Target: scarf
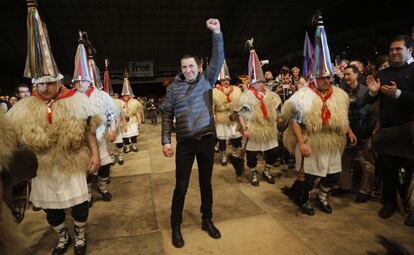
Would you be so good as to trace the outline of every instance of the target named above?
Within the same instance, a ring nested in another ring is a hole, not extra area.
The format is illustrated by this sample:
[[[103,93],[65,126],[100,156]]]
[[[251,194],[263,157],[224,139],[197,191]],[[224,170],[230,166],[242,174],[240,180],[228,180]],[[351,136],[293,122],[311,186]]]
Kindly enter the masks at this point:
[[[264,89],[263,93],[259,93],[256,89],[249,87],[248,89],[251,91],[260,102],[261,112],[262,110],[263,115],[266,120],[268,119],[268,115],[266,107],[264,103],[264,99],[266,92]]]
[[[331,116],[331,113],[326,103],[327,101],[331,96],[333,92],[333,88],[331,87],[329,88],[325,94],[322,94],[314,84],[310,84],[309,87],[312,91],[316,93],[321,99],[323,104],[321,112],[322,120],[324,125],[327,125]]]
[[[33,95],[47,104],[47,115],[48,123],[50,124],[52,123],[53,103],[57,102],[59,100],[71,97],[72,96],[76,93],[76,90],[74,89],[69,90],[63,86],[60,89],[60,91],[56,98],[47,101],[37,92],[33,93]]]
[[[225,94],[226,98],[226,102],[229,103],[231,102],[230,94],[232,93],[234,89],[233,86],[229,86],[229,90],[228,93],[225,93],[224,88],[225,90],[225,87],[221,85],[220,84],[217,88],[223,93]]]

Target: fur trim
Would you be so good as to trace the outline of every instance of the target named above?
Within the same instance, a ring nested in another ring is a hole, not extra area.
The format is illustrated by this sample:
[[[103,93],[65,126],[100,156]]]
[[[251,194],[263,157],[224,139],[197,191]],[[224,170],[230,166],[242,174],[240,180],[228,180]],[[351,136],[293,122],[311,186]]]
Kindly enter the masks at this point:
[[[260,102],[250,90],[246,89],[243,93],[240,98],[239,104],[241,109],[245,108],[247,110],[240,113],[246,120],[250,135],[249,139],[261,142],[269,139],[277,137],[278,132],[277,127],[277,120],[278,114],[277,109],[281,103],[280,97],[275,93],[266,88],[266,93],[264,99],[268,115],[268,119],[264,119],[260,106]]]
[[[123,107],[123,103],[122,100],[113,98],[113,100],[119,114],[118,115],[118,119],[117,117],[118,124],[117,128],[122,128],[120,129],[123,130],[123,128],[126,122],[126,116],[125,111]],[[123,132],[121,130],[121,133]]]
[[[36,155],[38,159],[38,176],[47,176],[51,175],[51,171],[55,169],[67,175],[78,173],[87,170],[90,156],[90,152],[87,145],[85,135],[88,130],[92,130],[99,124],[99,116],[96,115],[96,109],[91,106],[86,96],[78,92],[74,96],[56,101],[53,105],[52,120],[50,125],[47,120],[47,105],[42,101],[35,97],[31,97],[25,98],[18,103],[6,114],[16,131],[19,142],[28,146]],[[93,119],[91,127],[88,126],[87,120],[90,115]]]
[[[103,91],[95,88],[89,98],[91,103],[98,108],[99,112],[99,116],[100,116],[102,120],[104,125],[109,122],[113,120],[117,111],[113,100],[107,93]]]
[[[0,173],[5,169],[9,169],[9,165],[11,160],[12,160],[13,154],[17,146],[17,138],[13,128],[10,124],[5,117],[4,113],[1,109],[0,112]]]
[[[322,101],[319,96],[310,89],[306,87],[298,91],[290,98],[286,101],[282,109],[282,114],[286,119],[291,120],[296,112],[302,112],[305,125],[304,124],[303,133],[304,139],[311,148],[313,153],[324,152],[329,152],[336,151],[339,146],[341,153],[344,149],[346,144],[346,135],[349,125],[348,119],[349,97],[342,89],[333,86],[333,94],[327,102],[327,105],[332,114],[327,126],[323,126],[321,115]],[[290,122],[288,129],[284,133],[284,145],[290,153],[295,153],[295,149],[297,142],[292,130]]]
[[[115,120],[115,116],[116,108],[114,103],[111,97],[107,93],[103,91],[98,89],[94,89],[94,90],[90,96],[89,99],[93,107],[95,107],[100,118],[102,120],[100,125],[95,129],[96,135],[98,142],[100,142],[104,139],[107,132],[107,124]]]
[[[227,103],[227,98],[225,94],[217,88],[213,88],[213,105],[215,113],[215,121],[220,124],[229,125],[233,122],[229,119],[230,114],[234,111],[238,110],[240,108],[239,105],[239,99],[242,93],[240,89],[236,86],[231,85],[233,88],[233,92],[229,95],[231,102]],[[229,89],[228,87],[225,91],[227,93]]]

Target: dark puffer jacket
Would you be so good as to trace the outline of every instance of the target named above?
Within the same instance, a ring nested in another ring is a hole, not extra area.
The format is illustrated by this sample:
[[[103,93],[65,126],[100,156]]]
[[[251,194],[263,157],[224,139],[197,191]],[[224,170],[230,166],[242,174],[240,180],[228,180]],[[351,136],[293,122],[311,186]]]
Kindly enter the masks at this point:
[[[223,36],[221,32],[219,33],[212,33],[212,54],[209,66],[205,72],[198,75],[197,79],[192,83],[186,82],[182,73],[176,76],[174,81],[167,88],[165,100],[162,107],[162,122],[161,141],[162,145],[171,143],[171,134],[174,116],[176,119],[176,138],[178,142],[196,137],[215,133],[214,119],[212,109],[212,88],[217,79],[224,60]]]

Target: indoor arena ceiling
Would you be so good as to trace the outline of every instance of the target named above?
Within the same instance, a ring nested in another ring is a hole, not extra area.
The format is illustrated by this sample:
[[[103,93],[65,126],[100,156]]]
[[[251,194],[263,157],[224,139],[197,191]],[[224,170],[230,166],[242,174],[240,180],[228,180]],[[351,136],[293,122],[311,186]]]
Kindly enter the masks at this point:
[[[414,20],[413,9],[413,1],[335,0],[304,1],[294,0],[251,1],[213,0],[170,0],[38,0],[40,14],[48,29],[54,56],[62,73],[71,75],[73,68],[73,61],[76,49],[78,30],[87,31],[91,40],[97,51],[96,60],[102,71],[105,57],[110,59],[112,72],[122,72],[129,61],[154,60],[156,76],[168,75],[178,70],[180,56],[186,52],[194,52],[207,57],[210,51],[210,35],[205,26],[205,20],[211,16],[220,19],[224,36],[226,58],[231,72],[237,74],[246,72],[248,54],[244,47],[244,42],[253,36],[258,54],[261,59],[270,59],[271,67],[286,63],[291,63],[301,55],[306,24],[309,17],[317,8],[323,12],[330,47],[338,54],[361,52],[368,55],[378,50],[375,45],[381,44],[381,38],[403,33],[409,33]],[[0,5],[2,39],[0,43],[1,50],[0,61],[2,77],[17,79],[22,76],[26,55],[26,22],[27,10],[25,0],[1,0]]]

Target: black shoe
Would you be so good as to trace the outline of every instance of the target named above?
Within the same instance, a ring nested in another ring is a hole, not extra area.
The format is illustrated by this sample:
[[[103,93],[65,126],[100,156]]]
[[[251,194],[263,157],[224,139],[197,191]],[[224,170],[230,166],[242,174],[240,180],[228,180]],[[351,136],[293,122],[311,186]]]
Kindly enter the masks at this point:
[[[301,211],[305,214],[311,216],[312,216],[316,213],[315,212],[312,206],[308,200],[307,202],[306,202],[301,205],[300,206]]]
[[[112,195],[108,192],[103,192],[99,191],[99,192],[102,196],[102,200],[105,201],[111,201]]]
[[[215,239],[219,239],[221,238],[221,234],[219,230],[216,228],[211,220],[203,220],[202,225],[202,230],[206,231],[210,237],[214,238]]]
[[[412,209],[408,214],[405,219],[404,224],[411,227],[414,227],[414,209]]]
[[[293,161],[289,161],[291,162],[288,162],[288,169],[294,169],[295,167],[295,163]]]
[[[181,248],[183,247],[185,243],[182,236],[180,227],[179,225],[177,226],[172,226],[172,242],[173,246],[177,248]]]
[[[52,255],[60,255],[64,254],[72,243],[72,239],[69,235],[68,242],[64,245],[65,246],[61,248],[59,247],[55,247],[53,251],[52,250]]]
[[[383,206],[380,210],[379,212],[379,216],[384,219],[386,219],[392,216],[393,213],[395,212],[396,208],[394,203],[390,203],[384,202]]]
[[[87,245],[85,241],[84,245],[80,246],[76,246],[75,244],[74,249],[74,254],[77,255],[82,255],[86,254],[87,249]]]
[[[269,184],[275,184],[275,180],[273,176],[269,174],[271,173],[270,172],[267,174],[266,175],[264,171],[262,174],[262,178],[266,180]]]
[[[321,210],[322,211],[328,214],[331,214],[333,210],[332,209],[327,200],[323,201],[322,202],[319,198],[315,199],[317,200],[317,204],[318,206]]]
[[[365,203],[370,199],[370,195],[368,194],[366,194],[358,192],[358,196],[357,194],[355,201],[357,203]]]
[[[118,164],[121,165],[125,164],[124,163],[124,160],[118,160]]]

